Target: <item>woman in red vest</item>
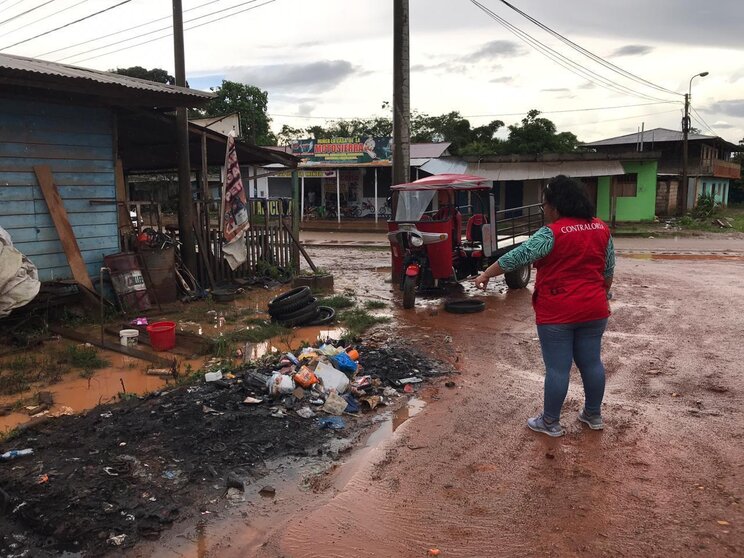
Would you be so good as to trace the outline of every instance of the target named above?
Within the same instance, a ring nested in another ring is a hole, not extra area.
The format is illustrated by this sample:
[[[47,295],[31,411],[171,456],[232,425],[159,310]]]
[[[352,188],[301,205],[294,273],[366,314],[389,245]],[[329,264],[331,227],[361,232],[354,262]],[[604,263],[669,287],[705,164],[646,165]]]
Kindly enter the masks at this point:
[[[609,227],[594,216],[594,208],[580,183],[563,175],[553,178],[545,188],[543,205],[546,224],[526,242],[503,256],[475,279],[476,286],[485,290],[489,279],[531,263],[537,270],[533,299],[537,328],[546,370],[543,413],[526,421],[529,429],[555,437],[565,435],[565,430],[560,423],[560,413],[567,393],[571,366],[575,362],[581,374],[585,395],[585,403],[577,418],[595,431],[603,428],[601,409],[605,386],[605,371],[600,356],[602,338],[610,313],[608,300],[615,266],[614,249]]]

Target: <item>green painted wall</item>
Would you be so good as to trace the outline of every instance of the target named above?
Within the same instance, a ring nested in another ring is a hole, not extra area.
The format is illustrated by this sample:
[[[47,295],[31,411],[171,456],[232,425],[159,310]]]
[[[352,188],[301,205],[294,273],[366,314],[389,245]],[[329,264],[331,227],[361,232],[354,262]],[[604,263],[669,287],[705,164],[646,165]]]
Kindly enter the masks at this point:
[[[622,163],[626,173],[637,173],[637,195],[633,197],[617,197],[617,203],[616,219],[618,222],[651,221],[655,218],[656,189],[657,177],[657,161],[642,161],[640,162],[628,162]],[[610,221],[610,177],[598,177],[597,214],[599,218],[606,221]]]

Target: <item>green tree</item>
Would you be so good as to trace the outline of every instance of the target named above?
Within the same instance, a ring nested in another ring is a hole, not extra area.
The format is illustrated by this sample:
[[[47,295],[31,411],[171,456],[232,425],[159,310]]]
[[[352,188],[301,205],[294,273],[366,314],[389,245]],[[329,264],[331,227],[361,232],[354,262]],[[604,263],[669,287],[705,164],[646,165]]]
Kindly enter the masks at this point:
[[[431,116],[424,114],[414,113],[411,118],[411,142],[439,142],[446,141],[451,142],[450,151],[453,155],[459,155],[461,148],[470,142],[472,132],[470,122],[461,116],[457,110],[438,116]]]
[[[571,132],[558,133],[555,124],[548,119],[539,117],[540,111],[533,109],[527,115],[519,124],[510,125],[508,138],[503,147],[506,153],[517,154],[564,153],[575,151],[579,144],[577,137]]]
[[[109,71],[122,75],[170,85],[175,85],[175,78],[165,70],[158,68],[154,68],[150,70],[140,66],[134,66],[126,68],[119,68]]]
[[[214,117],[236,112],[239,114],[242,138],[256,145],[276,145],[277,138],[270,129],[271,120],[267,113],[268,93],[255,86],[224,80],[221,85],[211,90],[217,95],[203,109],[192,111],[192,115],[200,117]]]

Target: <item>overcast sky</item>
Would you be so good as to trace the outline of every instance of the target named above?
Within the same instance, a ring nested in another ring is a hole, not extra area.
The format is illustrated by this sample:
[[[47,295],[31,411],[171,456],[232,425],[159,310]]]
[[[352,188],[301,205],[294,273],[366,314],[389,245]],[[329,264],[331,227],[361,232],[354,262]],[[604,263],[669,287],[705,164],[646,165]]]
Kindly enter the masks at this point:
[[[476,126],[498,118],[509,124],[516,122],[530,109],[540,109],[557,124],[560,131],[572,131],[584,142],[634,132],[641,126],[680,129],[682,97],[629,80],[580,55],[497,0],[478,0],[498,15],[569,59],[575,75],[511,33],[468,0],[411,0],[411,106],[416,110],[433,115],[458,110]],[[255,0],[183,0],[186,24],[186,74],[191,86],[206,89],[228,79],[260,86],[269,92],[269,109],[276,132],[286,123],[299,127],[322,123],[324,118],[384,116],[383,102],[392,100],[392,0]],[[707,70],[711,75],[693,81],[693,125],[709,134],[706,125],[736,144],[744,135],[744,0],[512,0],[512,4],[591,52],[636,75],[673,92],[686,93],[691,76]],[[171,6],[170,0],[135,0],[96,17],[13,47],[7,46],[118,3],[124,0],[57,0],[17,18],[20,13],[44,4],[46,0],[0,0],[0,48],[5,52],[103,69],[136,65],[173,70],[172,37],[167,37],[136,47],[113,51],[167,34]],[[254,9],[192,30],[188,28],[249,7]],[[237,9],[209,15],[241,4]]]

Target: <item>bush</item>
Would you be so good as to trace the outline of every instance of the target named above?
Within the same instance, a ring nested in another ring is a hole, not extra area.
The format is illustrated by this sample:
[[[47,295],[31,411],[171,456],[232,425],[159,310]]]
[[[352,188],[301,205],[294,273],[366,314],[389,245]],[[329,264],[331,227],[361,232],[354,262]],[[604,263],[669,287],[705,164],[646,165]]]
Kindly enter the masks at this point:
[[[691,212],[691,216],[696,219],[707,219],[719,213],[721,206],[715,199],[714,195],[703,193],[698,198],[697,203]]]

